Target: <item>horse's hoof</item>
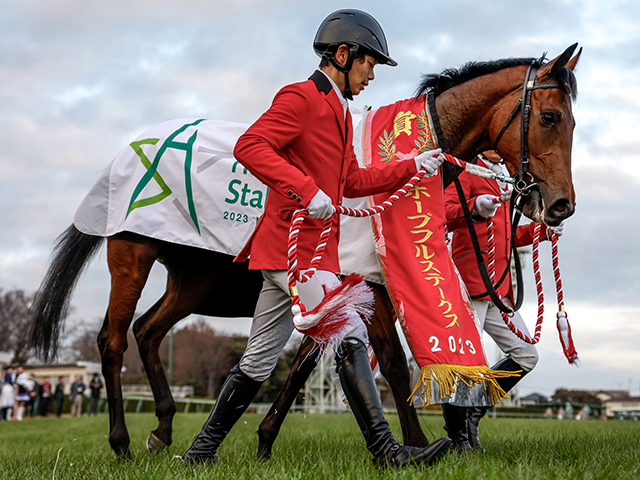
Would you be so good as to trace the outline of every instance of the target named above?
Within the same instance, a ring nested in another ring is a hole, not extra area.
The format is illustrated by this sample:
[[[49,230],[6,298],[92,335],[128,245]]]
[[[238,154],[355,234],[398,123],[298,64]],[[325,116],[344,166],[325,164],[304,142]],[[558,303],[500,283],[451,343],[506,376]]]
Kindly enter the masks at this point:
[[[157,437],[157,436],[150,432],[150,435],[146,441],[146,446],[149,453],[160,453],[170,447],[168,445]]]
[[[257,457],[259,461],[269,461],[271,458],[271,452],[270,450],[268,451],[259,451]]]
[[[128,450],[124,451],[116,452],[117,459],[119,462],[123,461],[129,461],[133,460],[130,450],[126,449]]]

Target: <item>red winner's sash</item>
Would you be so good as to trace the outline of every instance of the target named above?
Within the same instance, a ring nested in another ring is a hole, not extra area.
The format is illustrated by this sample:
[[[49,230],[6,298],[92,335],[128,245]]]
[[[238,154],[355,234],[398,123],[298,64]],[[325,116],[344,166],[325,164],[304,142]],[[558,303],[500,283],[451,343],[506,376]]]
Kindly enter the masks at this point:
[[[414,395],[421,385],[425,387],[425,399],[429,404],[447,401],[446,397],[454,394],[462,381],[468,387],[483,383],[492,404],[507,396],[494,379],[512,375],[511,372],[494,371],[488,368],[470,300],[451,259],[445,240],[445,217],[442,180],[439,172],[430,178],[425,178],[390,209],[372,217],[376,247],[386,284],[413,355],[421,369],[421,377],[414,389]],[[365,164],[370,168],[384,168],[396,162],[413,158],[420,152],[437,148],[437,142],[431,128],[426,106],[424,100],[408,99],[367,113],[364,120],[363,147]],[[369,200],[376,204],[383,202],[389,194],[380,194]],[[434,398],[434,392],[439,392],[439,400]]]

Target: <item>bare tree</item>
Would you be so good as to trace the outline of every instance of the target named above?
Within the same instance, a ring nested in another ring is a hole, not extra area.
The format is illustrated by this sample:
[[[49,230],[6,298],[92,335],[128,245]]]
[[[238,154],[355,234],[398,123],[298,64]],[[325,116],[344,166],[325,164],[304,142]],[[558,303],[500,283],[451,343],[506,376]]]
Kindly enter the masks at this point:
[[[227,375],[234,362],[233,348],[234,342],[232,337],[217,334],[214,329],[209,326],[203,318],[198,320],[175,333],[174,342],[175,357],[174,366],[174,380],[176,384],[189,380],[193,381],[196,387],[201,386],[201,393],[209,397],[214,397],[218,392],[222,382]],[[164,340],[162,352],[162,357],[168,360],[168,339]]]
[[[0,288],[0,351],[13,352],[14,356],[13,361],[23,363],[29,359],[28,343],[29,329],[27,329],[29,308],[33,300],[33,294],[27,294],[22,290],[16,290],[4,291]]]
[[[96,362],[100,362],[100,354],[97,345],[97,337],[99,330],[99,325],[93,325],[89,326],[85,323],[76,327],[74,337],[70,342],[68,346],[64,348],[64,359],[68,359],[72,363],[78,360]]]

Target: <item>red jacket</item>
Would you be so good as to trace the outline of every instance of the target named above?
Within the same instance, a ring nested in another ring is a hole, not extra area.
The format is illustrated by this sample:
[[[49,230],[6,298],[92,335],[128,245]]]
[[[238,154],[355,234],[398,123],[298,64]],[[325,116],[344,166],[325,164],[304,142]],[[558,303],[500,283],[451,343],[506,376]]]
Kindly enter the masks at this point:
[[[342,203],[342,197],[355,198],[397,189],[416,173],[415,161],[398,162],[394,168],[376,169],[361,169],[356,160],[352,143],[351,117],[349,112],[345,123],[343,108],[330,82],[322,72],[316,71],[308,81],[287,86],[278,92],[270,108],[239,138],[234,151],[235,158],[268,187],[269,191],[264,213],[261,217],[252,236],[236,260],[245,260],[250,253],[249,269],[283,270],[287,269],[287,251],[288,233],[292,212],[307,205],[320,188],[337,204]],[[298,260],[301,269],[307,268],[319,239],[323,223],[321,219],[306,219],[301,229],[298,242]],[[340,270],[338,260],[339,219],[337,214],[333,218],[332,234],[328,242],[319,268],[338,273]]]
[[[449,231],[453,233],[452,240],[452,257],[471,296],[477,295],[486,292],[478,267],[473,247],[455,185],[451,184],[445,191],[445,206],[447,226]],[[498,282],[506,267],[509,257],[509,248],[511,236],[511,227],[508,202],[500,205],[493,218],[493,227],[495,251],[495,278]],[[474,208],[476,198],[480,195],[487,194],[499,196],[503,193],[496,180],[488,180],[463,172],[459,177],[470,212]],[[527,225],[519,226],[516,231],[516,247],[530,245],[533,241],[534,228],[537,224],[532,222]],[[488,252],[487,229],[487,218],[479,221],[473,221],[485,262],[487,263]],[[508,295],[513,303],[514,295],[510,269],[497,291],[502,298]],[[546,239],[547,231],[544,225],[540,236]],[[482,299],[490,299],[487,294]]]

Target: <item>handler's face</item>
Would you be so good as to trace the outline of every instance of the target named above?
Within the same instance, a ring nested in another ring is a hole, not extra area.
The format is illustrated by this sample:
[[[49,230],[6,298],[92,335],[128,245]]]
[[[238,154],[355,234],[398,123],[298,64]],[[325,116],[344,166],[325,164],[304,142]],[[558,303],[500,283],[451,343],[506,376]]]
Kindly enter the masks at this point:
[[[354,61],[351,69],[349,73],[349,84],[354,97],[364,90],[370,81],[374,80],[374,68],[378,61],[373,57],[365,54],[365,57]]]

